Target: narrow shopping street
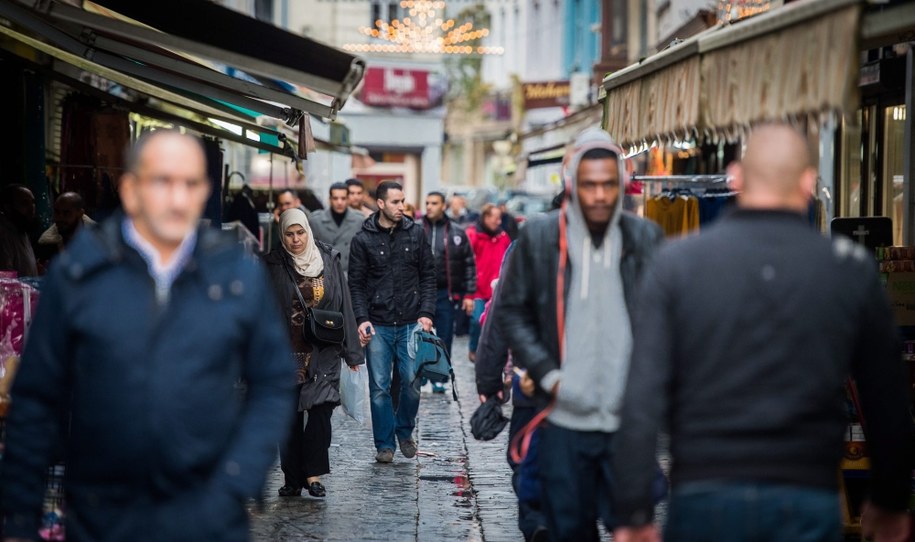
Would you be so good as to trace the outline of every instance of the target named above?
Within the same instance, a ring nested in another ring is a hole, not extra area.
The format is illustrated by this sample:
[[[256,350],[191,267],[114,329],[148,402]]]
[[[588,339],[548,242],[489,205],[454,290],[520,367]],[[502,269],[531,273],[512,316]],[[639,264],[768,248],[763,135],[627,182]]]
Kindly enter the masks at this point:
[[[371,429],[358,424],[337,409],[333,417],[333,442],[330,452],[332,473],[323,479],[328,494],[325,499],[313,499],[305,494],[301,497],[277,497],[277,490],[284,481],[278,465],[269,474],[264,510],[253,512],[253,539],[258,542],[309,540],[341,541],[346,540],[421,540],[504,541],[522,539],[516,525],[515,499],[511,489],[511,472],[506,462],[507,429],[493,442],[478,442],[470,435],[469,420],[479,402],[475,390],[473,365],[467,361],[467,337],[455,340],[454,356],[459,402],[454,402],[450,393],[433,395],[429,386],[423,387],[417,431],[419,453],[416,459],[405,459],[397,451],[394,463],[386,465],[375,463]]]

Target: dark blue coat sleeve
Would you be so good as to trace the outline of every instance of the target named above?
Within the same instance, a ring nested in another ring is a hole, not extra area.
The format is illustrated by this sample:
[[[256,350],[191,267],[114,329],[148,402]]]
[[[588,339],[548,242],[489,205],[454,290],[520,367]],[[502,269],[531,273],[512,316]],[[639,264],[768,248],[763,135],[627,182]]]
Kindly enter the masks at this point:
[[[247,386],[245,405],[234,439],[227,448],[212,481],[214,491],[227,493],[240,500],[259,497],[268,469],[275,459],[276,445],[284,439],[290,419],[294,412],[294,370],[288,333],[282,322],[266,273],[259,262],[246,262],[254,267],[249,274],[252,283],[247,292],[252,309],[248,339],[243,352],[244,376]]]

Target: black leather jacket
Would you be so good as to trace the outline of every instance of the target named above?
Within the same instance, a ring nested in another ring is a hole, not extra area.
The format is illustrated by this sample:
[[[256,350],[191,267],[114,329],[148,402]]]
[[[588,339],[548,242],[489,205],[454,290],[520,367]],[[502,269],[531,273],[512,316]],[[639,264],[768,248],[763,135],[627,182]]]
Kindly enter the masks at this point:
[[[522,230],[502,281],[498,310],[495,314],[499,328],[505,336],[516,364],[527,369],[537,384],[551,370],[559,368],[560,358],[556,311],[556,292],[559,263],[559,211],[529,220]],[[627,307],[632,315],[632,303],[637,281],[651,255],[664,237],[658,226],[629,213],[623,213],[620,218],[623,241],[621,272]],[[566,289],[570,282],[570,266],[566,266]],[[538,395],[545,400],[546,392],[538,388]],[[568,290],[564,294],[568,298]]]
[[[369,321],[376,325],[394,326],[415,323],[419,317],[434,318],[436,302],[436,279],[432,252],[422,228],[417,226],[413,220],[405,216],[393,230],[386,230],[380,227],[377,213],[366,220],[361,231],[354,236],[351,246],[348,278],[357,325]]]

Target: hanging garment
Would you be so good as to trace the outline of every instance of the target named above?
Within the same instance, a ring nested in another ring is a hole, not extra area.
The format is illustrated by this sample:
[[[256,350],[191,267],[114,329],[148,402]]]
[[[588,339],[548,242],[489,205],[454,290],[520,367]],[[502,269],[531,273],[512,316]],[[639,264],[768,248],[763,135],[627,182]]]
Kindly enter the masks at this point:
[[[675,237],[684,235],[699,228],[700,223],[698,198],[691,196],[662,194],[648,200],[646,204],[646,217],[659,224],[667,236]]]

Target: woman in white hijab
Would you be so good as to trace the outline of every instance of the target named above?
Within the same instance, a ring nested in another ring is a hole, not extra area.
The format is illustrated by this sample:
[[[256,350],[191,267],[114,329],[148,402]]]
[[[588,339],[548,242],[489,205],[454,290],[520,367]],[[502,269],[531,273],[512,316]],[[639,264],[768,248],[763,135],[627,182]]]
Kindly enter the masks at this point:
[[[279,490],[279,496],[299,496],[305,487],[313,497],[324,497],[327,493],[319,477],[330,472],[328,452],[331,441],[331,416],[334,408],[340,403],[339,386],[341,357],[353,371],[364,361],[347,285],[340,260],[340,253],[314,239],[306,214],[299,209],[289,209],[280,216],[281,247],[264,256],[284,317],[288,323],[293,354],[297,369],[297,413],[287,441],[281,445],[281,465],[286,483]],[[343,344],[310,344],[303,336],[302,327],[305,322],[305,311],[302,301],[310,308],[339,312],[343,314],[347,334]]]

